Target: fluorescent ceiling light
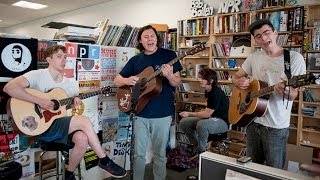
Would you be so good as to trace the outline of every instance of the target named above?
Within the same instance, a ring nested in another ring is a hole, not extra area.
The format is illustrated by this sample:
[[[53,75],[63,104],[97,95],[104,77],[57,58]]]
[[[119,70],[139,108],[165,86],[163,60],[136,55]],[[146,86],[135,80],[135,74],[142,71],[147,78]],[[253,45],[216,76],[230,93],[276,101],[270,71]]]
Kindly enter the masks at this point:
[[[0,23],[2,21],[0,18]]]
[[[36,9],[36,10],[41,9],[48,7],[47,5],[46,5],[35,3],[24,1],[20,1],[11,5],[21,7],[23,8]]]

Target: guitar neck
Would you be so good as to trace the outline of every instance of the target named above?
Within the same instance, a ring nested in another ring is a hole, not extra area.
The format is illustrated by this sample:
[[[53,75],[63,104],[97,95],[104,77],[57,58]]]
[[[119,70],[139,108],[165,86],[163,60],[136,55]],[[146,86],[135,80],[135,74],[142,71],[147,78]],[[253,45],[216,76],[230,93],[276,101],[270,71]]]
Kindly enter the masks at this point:
[[[81,99],[85,99],[90,97],[95,96],[102,93],[102,90],[97,90],[99,91],[89,92],[91,93],[80,94],[78,97]],[[73,104],[74,100],[74,97],[68,97],[70,98],[66,98],[59,101],[60,102],[61,106]]]
[[[274,92],[274,85],[272,86],[268,86],[270,87],[263,88],[260,90],[256,92],[252,92],[250,95],[250,98],[251,100],[257,98],[268,94],[272,92],[273,90]]]
[[[178,61],[184,58],[187,54],[182,54],[184,55],[181,55],[170,61],[170,62],[167,64],[171,66],[172,65]],[[147,78],[147,82],[148,82],[152,79],[159,75],[160,73],[161,75],[161,70],[160,68],[156,70],[152,75]]]

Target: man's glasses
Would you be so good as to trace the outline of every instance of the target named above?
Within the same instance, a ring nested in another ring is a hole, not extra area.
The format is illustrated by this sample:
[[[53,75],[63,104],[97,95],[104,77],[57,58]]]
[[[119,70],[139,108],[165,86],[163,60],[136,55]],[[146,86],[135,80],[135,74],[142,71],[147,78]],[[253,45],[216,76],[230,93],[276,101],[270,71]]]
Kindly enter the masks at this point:
[[[261,40],[263,36],[269,36],[273,31],[270,29],[265,31],[261,34],[258,34],[253,37],[256,39]]]

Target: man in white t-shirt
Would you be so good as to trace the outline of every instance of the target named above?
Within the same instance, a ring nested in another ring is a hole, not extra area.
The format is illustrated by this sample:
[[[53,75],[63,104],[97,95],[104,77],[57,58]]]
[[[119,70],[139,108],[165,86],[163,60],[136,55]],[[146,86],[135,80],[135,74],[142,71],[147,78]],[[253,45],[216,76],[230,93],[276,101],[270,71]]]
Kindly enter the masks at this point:
[[[278,34],[269,20],[262,19],[254,22],[249,26],[250,33],[252,34],[256,43],[261,47],[262,51],[257,51],[247,57],[241,68],[234,75],[232,79],[234,85],[242,89],[248,88],[249,82],[247,75],[251,76],[254,79],[266,82],[271,86],[274,85],[274,91],[270,95],[269,103],[267,107],[267,112],[261,117],[256,117],[252,123],[247,126],[247,155],[253,158],[253,162],[254,162],[278,168],[283,168],[285,162],[286,152],[286,148],[289,132],[290,117],[293,100],[298,96],[298,88],[285,87],[284,80],[288,79],[285,73],[284,62],[284,49],[276,43],[276,41]],[[293,76],[305,74],[306,68],[304,60],[302,55],[294,51],[290,51],[291,75]]]
[[[124,169],[113,162],[105,153],[101,146],[97,135],[94,130],[89,118],[81,115],[69,116],[56,119],[54,121],[47,131],[38,136],[38,139],[42,141],[60,143],[73,148],[71,153],[67,170],[66,169],[65,179],[76,179],[73,173],[83,157],[86,151],[88,146],[90,146],[99,158],[99,167],[100,167],[108,172],[114,177],[124,177],[126,173],[125,169]],[[54,88],[62,88],[69,97],[74,97],[74,102],[76,106],[82,102],[77,96],[79,93],[79,87],[77,82],[66,78],[64,75],[64,70],[66,63],[66,48],[60,44],[55,46],[51,47],[45,52],[46,59],[49,64],[48,68],[31,71],[8,82],[4,88],[4,91],[12,97],[35,104],[38,104],[43,110],[53,110],[54,104],[51,100],[35,96],[27,92],[25,89],[30,88],[36,89],[45,93]]]

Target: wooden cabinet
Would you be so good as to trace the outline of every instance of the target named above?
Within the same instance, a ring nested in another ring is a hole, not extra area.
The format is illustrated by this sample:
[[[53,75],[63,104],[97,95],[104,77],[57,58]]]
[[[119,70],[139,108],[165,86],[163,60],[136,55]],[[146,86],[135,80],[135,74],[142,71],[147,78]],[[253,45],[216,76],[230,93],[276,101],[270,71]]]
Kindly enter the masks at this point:
[[[320,164],[320,130],[320,85],[316,84],[312,84],[300,89],[299,101],[298,123],[297,142],[299,145],[311,147],[314,149],[313,156],[313,162]],[[320,80],[320,48],[319,44],[320,40],[320,4],[310,4],[304,6],[305,13],[304,26],[304,55],[307,69],[307,73],[312,73],[316,78]]]

